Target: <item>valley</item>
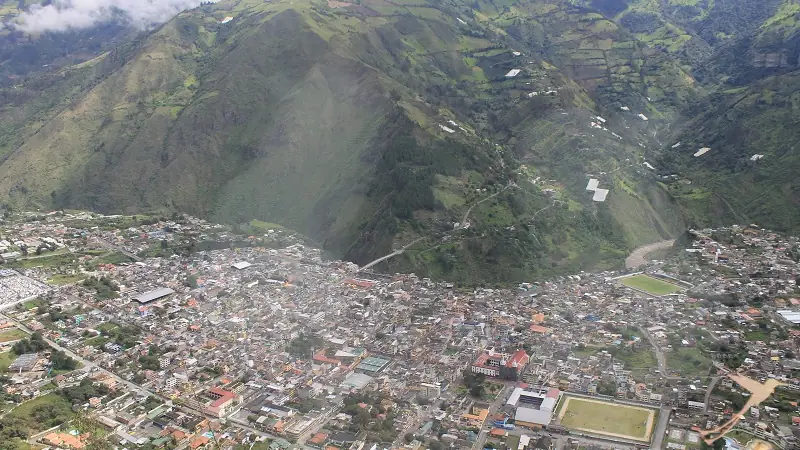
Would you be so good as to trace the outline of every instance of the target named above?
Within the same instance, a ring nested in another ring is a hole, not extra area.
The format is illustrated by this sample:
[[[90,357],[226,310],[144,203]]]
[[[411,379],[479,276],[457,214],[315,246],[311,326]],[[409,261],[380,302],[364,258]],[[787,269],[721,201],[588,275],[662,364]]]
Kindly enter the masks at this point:
[[[793,230],[798,210],[781,206],[794,201],[793,151],[788,148],[797,127],[775,127],[771,121],[794,121],[792,59],[780,57],[795,40],[788,6],[775,0],[757,11],[731,8],[733,1],[692,4],[550,0],[409,2],[370,0],[351,2],[226,0],[188,10],[152,30],[116,32],[106,27],[107,47],[86,45],[87,30],[76,30],[65,40],[82,49],[83,60],[47,68],[20,65],[11,53],[0,66],[17,70],[13,83],[0,84],[0,197],[4,210],[84,208],[109,213],[184,212],[246,228],[253,219],[276,223],[303,234],[334,256],[382,271],[406,272],[463,283],[505,283],[585,269],[619,269],[633,248],[679,236],[686,228],[753,221],[782,230]],[[729,45],[750,45],[746,69],[730,62]],[[730,30],[744,14],[764,25],[740,27],[738,37]],[[19,39],[18,32],[0,31],[0,39]],[[46,32],[30,45],[45,45],[52,36]],[[701,146],[713,149],[701,158],[690,156]],[[721,30],[713,36],[701,31],[709,25]],[[761,160],[743,162],[757,153]]]

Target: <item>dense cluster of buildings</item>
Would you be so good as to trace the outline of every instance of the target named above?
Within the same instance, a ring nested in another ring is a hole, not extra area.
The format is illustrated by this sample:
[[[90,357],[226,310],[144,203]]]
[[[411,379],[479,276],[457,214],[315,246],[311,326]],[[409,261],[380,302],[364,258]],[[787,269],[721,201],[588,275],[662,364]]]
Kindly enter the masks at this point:
[[[304,445],[319,448],[420,448],[436,444],[465,449],[513,436],[535,448],[543,429],[560,429],[555,411],[564,394],[600,396],[675,410],[673,427],[686,430],[720,423],[730,412],[736,387],[717,381],[718,370],[735,368],[759,377],[779,377],[800,392],[795,355],[799,334],[792,319],[800,307],[795,297],[797,241],[755,228],[694,231],[687,250],[666,262],[652,262],[643,272],[678,279],[682,290],[663,296],[648,295],[620,284],[620,272],[585,273],[504,289],[463,290],[412,275],[387,275],[359,272],[353,263],[324,260],[320,251],[283,229],[246,230],[250,236],[193,218],[160,219],[61,213],[37,217],[25,216],[0,228],[0,238],[7,242],[55,242],[58,248],[34,265],[24,256],[0,276],[39,290],[18,289],[26,299],[0,317],[0,321],[41,335],[82,362],[83,368],[61,376],[65,384],[90,376],[126,393],[92,406],[93,415],[124,443],[162,442],[167,435],[195,449],[209,444],[212,435],[230,442],[267,439],[272,446]],[[784,413],[772,427],[764,416],[742,423],[787,444],[798,427]],[[476,376],[481,389],[463,387],[465,374]],[[47,374],[33,369],[27,381],[46,380]],[[15,380],[26,379],[22,369]],[[559,448],[570,444],[556,439]],[[141,407],[150,398],[152,408]]]

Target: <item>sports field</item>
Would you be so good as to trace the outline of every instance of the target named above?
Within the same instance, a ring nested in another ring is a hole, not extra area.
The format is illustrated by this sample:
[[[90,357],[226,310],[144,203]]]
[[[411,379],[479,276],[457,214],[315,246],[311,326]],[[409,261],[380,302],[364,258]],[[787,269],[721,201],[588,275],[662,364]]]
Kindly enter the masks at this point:
[[[606,402],[598,400],[577,398],[567,396],[564,400],[564,404],[560,411],[558,418],[560,424],[565,427],[588,432],[627,439],[649,442],[655,422],[656,410],[640,407]]]
[[[674,293],[682,290],[679,286],[667,282],[644,274],[639,274],[619,280],[622,284],[645,292],[655,296],[659,296]]]

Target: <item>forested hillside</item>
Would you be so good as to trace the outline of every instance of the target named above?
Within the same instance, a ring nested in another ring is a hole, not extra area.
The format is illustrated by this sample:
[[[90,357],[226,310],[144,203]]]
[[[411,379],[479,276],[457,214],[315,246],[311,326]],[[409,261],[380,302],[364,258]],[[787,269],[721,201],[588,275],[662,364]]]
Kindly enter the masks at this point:
[[[0,83],[0,197],[7,208],[85,208],[104,212],[183,211],[227,223],[276,222],[307,235],[333,254],[363,264],[402,248],[375,269],[417,271],[419,274],[467,282],[524,280],[536,275],[618,266],[634,246],[677,235],[687,225],[755,218],[793,226],[793,214],[771,211],[782,208],[787,196],[761,202],[747,186],[767,179],[782,180],[772,170],[761,173],[742,161],[757,145],[765,148],[758,171],[777,161],[794,131],[768,133],[770,120],[792,121],[792,2],[768,2],[758,10],[733,2],[459,1],[443,2],[364,0],[358,2],[227,0],[186,11],[151,32],[104,24],[104,28],[70,32],[70,41],[93,57],[78,64],[50,53],[58,33],[45,33],[39,37],[4,31],[6,39],[23,39],[38,55],[23,60],[7,52]],[[702,145],[715,148],[702,160],[689,156]],[[590,178],[609,194],[597,196],[585,188]],[[768,95],[770,83],[782,83],[780,94]],[[53,69],[33,69],[40,62],[59,62]],[[96,36],[110,36],[102,46],[89,45]]]

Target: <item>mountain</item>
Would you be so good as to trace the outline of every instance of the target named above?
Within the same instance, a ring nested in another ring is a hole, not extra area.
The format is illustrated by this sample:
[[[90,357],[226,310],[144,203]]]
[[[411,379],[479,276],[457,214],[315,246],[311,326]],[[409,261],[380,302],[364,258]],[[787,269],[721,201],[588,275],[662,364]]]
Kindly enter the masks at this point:
[[[774,77],[793,77],[781,58],[754,56],[753,71],[744,79],[728,60],[736,43],[754,54],[784,47],[764,47],[764,28],[752,27],[740,37],[722,38],[728,20],[742,16],[728,1],[680,3],[698,13],[667,7],[676,2],[527,0],[523,1],[411,1],[227,0],[186,11],[150,33],[103,27],[117,43],[94,49],[96,57],[44,71],[14,63],[15,83],[0,84],[0,199],[7,208],[85,208],[104,212],[183,211],[243,227],[255,219],[278,223],[309,236],[334,255],[363,264],[393,252],[397,255],[375,267],[385,271],[413,270],[423,275],[464,282],[511,281],[581,269],[618,267],[631,248],[675,235],[686,226],[751,215],[742,204],[753,192],[723,192],[729,184],[759,182],[726,166],[701,169],[672,145],[682,138],[688,146],[720,138],[706,127],[735,127],[759,113],[736,99],[749,93],[760,96]],[[795,29],[780,15],[788,6],[779,3],[762,23],[772,33]],[[594,201],[586,186],[591,177],[609,192],[605,201]],[[742,113],[721,124],[711,111],[738,108]],[[702,184],[703,170],[719,173],[720,184]],[[31,45],[49,45],[47,34],[29,40]],[[728,162],[749,150],[725,151]],[[724,31],[711,35],[702,31],[708,23]],[[638,25],[642,20],[656,23],[653,29]],[[770,119],[766,112],[753,129]]]

